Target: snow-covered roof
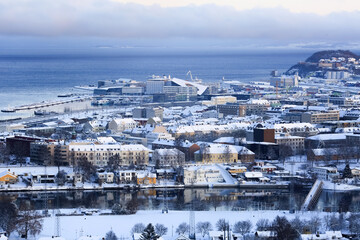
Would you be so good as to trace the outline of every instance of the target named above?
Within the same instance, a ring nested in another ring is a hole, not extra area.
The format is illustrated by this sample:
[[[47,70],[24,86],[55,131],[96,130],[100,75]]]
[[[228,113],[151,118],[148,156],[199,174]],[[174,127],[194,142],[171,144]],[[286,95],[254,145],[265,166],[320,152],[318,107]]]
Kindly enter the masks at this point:
[[[111,144],[117,143],[115,139],[112,137],[97,137],[98,142],[99,142],[103,144],[108,144],[113,143]]]
[[[184,87],[193,86],[197,88],[197,93],[198,95],[202,95],[206,90],[208,87],[204,85],[197,83],[184,80],[176,78],[172,78],[171,81],[172,81],[180,86]]]
[[[132,124],[136,124],[135,120],[131,118],[116,118],[112,120],[114,121],[118,124],[130,124],[128,123]]]
[[[151,151],[151,150],[140,144],[131,144],[127,145],[115,144],[70,144],[69,147],[70,151],[105,151],[109,150],[118,151]]]
[[[12,177],[16,178],[17,176],[13,174],[8,171],[2,171],[4,172],[0,172],[0,178],[5,176],[8,175],[12,176]]]
[[[30,174],[34,176],[37,175],[41,175],[45,174],[45,170],[48,175],[56,175],[58,172],[58,167],[52,166],[50,166],[46,167],[46,171],[44,166],[42,167],[25,166],[27,167],[22,166],[24,167],[6,167],[0,168],[0,171],[8,171],[17,175],[19,175]],[[73,168],[69,167],[60,167],[60,171],[63,170],[67,173],[69,174],[73,173]]]
[[[161,156],[170,155],[177,155],[179,151],[180,152],[182,152],[175,148],[173,149],[157,149],[153,151],[155,152],[159,155]]]
[[[234,144],[235,142],[235,141],[234,137],[221,137],[219,138],[215,140],[214,139],[214,143],[223,143]]]
[[[268,100],[260,99],[251,99],[247,102],[250,104],[263,105],[268,105],[270,104]]]
[[[65,240],[65,238],[61,237],[41,237],[37,240]],[[1,240],[2,240],[1,236],[0,239]]]
[[[244,175],[246,178],[261,178],[263,177],[263,173],[261,172],[245,172]]]
[[[330,140],[345,140],[346,138],[346,134],[342,133],[337,133],[339,134],[320,134],[313,136],[307,138],[310,140],[315,140],[319,141]]]
[[[340,239],[342,238],[342,234],[341,231],[326,231],[325,233],[317,234],[301,234],[301,239],[306,240],[321,240],[336,239]]]

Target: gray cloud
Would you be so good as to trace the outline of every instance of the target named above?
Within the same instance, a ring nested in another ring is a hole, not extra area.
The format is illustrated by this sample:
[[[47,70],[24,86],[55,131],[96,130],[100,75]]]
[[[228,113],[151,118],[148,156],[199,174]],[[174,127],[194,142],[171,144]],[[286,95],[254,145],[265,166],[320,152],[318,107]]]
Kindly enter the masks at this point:
[[[146,6],[135,4],[126,4],[105,0],[92,0],[84,1],[62,0],[58,1],[40,0],[20,0],[14,1],[0,0],[0,35],[7,36],[66,37],[94,37],[128,39],[146,38],[157,39],[185,38],[230,39],[246,39],[250,41],[259,39],[273,41],[340,41],[350,42],[360,38],[360,32],[356,31],[360,16],[360,12],[335,13],[324,16],[302,13],[292,13],[285,9],[280,8],[266,9],[257,9],[238,11],[230,7],[210,5],[163,8],[156,6]]]

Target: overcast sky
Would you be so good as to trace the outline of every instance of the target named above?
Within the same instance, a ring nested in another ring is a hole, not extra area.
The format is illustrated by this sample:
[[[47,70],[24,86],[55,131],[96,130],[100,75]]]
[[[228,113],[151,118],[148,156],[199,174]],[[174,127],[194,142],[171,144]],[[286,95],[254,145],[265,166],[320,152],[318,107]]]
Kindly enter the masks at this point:
[[[200,45],[204,43],[210,46],[260,46],[315,47],[319,46],[323,48],[334,47],[358,48],[360,40],[360,33],[358,26],[360,22],[360,1],[354,0],[222,0],[75,0],[0,0],[0,43],[6,46],[26,46],[25,42],[30,43],[48,44],[50,46],[78,44],[85,42],[90,45],[108,45],[119,47],[141,45]]]

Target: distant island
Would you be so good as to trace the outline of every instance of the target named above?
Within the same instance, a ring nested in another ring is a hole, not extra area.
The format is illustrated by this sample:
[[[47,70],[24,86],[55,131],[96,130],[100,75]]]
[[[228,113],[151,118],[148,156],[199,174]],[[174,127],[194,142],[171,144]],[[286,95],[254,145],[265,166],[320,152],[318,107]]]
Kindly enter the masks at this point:
[[[348,71],[356,74],[360,73],[360,69],[358,69],[353,65],[359,60],[360,56],[348,50],[328,50],[324,51],[320,51],[313,54],[303,62],[300,62],[288,69],[285,73],[287,75],[293,75],[298,74],[301,78],[314,76],[319,75],[324,75],[328,71]]]

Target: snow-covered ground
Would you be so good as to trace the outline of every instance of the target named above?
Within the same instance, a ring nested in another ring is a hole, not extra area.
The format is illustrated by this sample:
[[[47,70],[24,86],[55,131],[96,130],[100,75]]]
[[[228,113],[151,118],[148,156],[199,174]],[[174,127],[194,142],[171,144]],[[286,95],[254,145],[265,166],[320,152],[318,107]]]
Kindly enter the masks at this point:
[[[113,215],[101,216],[97,215],[91,216],[66,216],[60,217],[61,236],[68,240],[72,239],[76,239],[82,235],[87,235],[104,237],[107,231],[113,230],[117,236],[123,239],[130,239],[131,235],[130,231],[136,223],[142,223],[146,225],[150,223],[154,224],[158,223],[163,224],[168,228],[168,232],[164,239],[173,239],[176,235],[175,231],[179,224],[183,222],[189,223],[189,211],[172,211],[170,210],[168,214],[164,214],[160,210],[156,211],[139,211],[134,215]],[[314,216],[323,217],[328,213],[320,212],[300,212],[290,215],[288,211],[195,211],[195,222],[210,221],[214,228],[216,223],[219,219],[223,218],[227,220],[231,226],[238,221],[250,220],[253,225],[253,229],[254,231],[257,220],[265,218],[271,221],[277,216],[286,216],[289,220],[297,216],[301,219],[309,219]],[[37,238],[42,237],[48,237],[54,235],[55,223],[55,217],[49,217],[44,219],[44,225],[43,230]]]

